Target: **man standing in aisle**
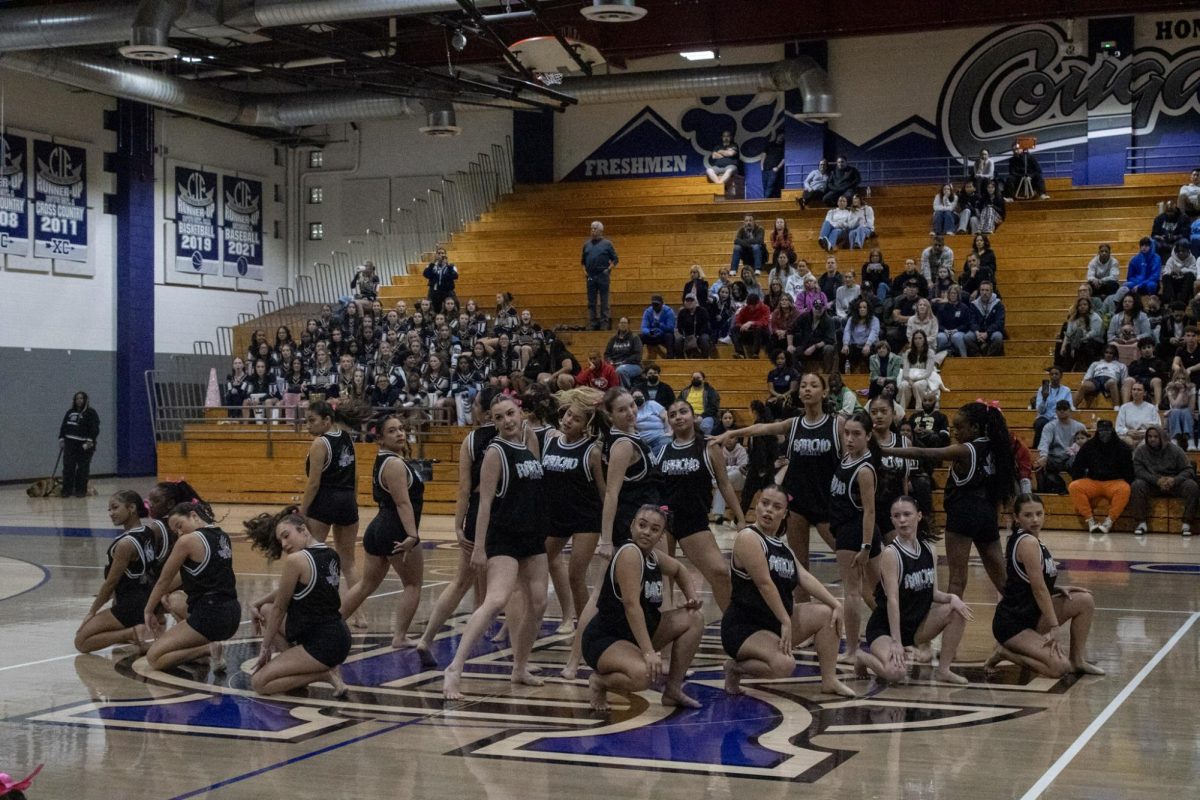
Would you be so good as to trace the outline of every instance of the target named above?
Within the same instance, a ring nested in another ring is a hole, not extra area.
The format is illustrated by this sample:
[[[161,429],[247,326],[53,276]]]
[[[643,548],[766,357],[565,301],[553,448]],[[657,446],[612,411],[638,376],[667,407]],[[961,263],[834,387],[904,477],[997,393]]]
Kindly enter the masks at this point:
[[[609,298],[611,273],[618,263],[618,258],[613,245],[604,235],[604,225],[599,221],[594,221],[591,225],[591,236],[583,245],[581,260],[586,279],[590,330],[611,329]]]

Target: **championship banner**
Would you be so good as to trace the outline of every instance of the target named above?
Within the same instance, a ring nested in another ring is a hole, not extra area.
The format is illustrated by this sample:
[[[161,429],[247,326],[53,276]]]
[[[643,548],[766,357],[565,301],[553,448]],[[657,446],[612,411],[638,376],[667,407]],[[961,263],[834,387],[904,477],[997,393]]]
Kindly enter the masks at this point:
[[[27,257],[29,251],[27,184],[28,170],[27,141],[24,137],[4,135],[0,138],[2,157],[0,164],[0,252]]]
[[[223,248],[223,276],[262,281],[263,253],[262,182],[228,175],[222,175],[222,182],[224,243]]]
[[[34,210],[35,216],[34,255],[38,257],[84,262],[88,260],[87,204],[86,181],[86,152],[83,148],[40,140],[34,140],[35,174]]]
[[[175,225],[176,229],[175,262],[177,271],[192,274],[217,275],[219,271],[220,255],[217,222],[217,173],[179,166],[175,166]]]

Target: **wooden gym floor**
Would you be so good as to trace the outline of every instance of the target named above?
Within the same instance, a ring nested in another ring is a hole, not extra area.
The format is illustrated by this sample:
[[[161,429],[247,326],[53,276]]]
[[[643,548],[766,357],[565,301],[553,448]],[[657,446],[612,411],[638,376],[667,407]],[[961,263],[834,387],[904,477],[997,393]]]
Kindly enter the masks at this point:
[[[390,578],[366,607],[370,623],[345,669],[350,696],[335,701],[326,687],[268,701],[252,696],[245,671],[258,653],[248,624],[227,650],[228,673],[214,676],[206,667],[153,674],[126,649],[82,657],[71,652],[73,633],[99,583],[111,532],[105,510],[112,481],[98,481],[99,496],[84,500],[31,500],[17,487],[0,487],[0,770],[19,776],[46,762],[29,797],[80,800],[135,796],[141,800],[177,798],[361,797],[480,798],[654,797],[663,800],[754,796],[767,800],[803,793],[806,798],[1104,798],[1195,797],[1200,781],[1200,729],[1194,709],[1200,690],[1200,542],[1167,535],[1144,537],[1051,533],[1046,540],[1063,567],[1060,581],[1092,588],[1099,606],[1089,652],[1108,677],[1048,681],[1008,668],[986,682],[979,665],[991,650],[990,622],[996,597],[980,568],[973,568],[967,597],[975,611],[958,664],[973,683],[963,688],[934,685],[927,670],[915,669],[910,684],[894,686],[843,676],[863,697],[850,702],[820,694],[812,652],[801,653],[793,679],[756,685],[740,699],[721,692],[719,640],[714,631],[702,648],[688,689],[706,704],[700,712],[664,710],[653,690],[617,703],[610,718],[589,713],[583,684],[551,679],[543,688],[511,688],[506,673],[507,650],[489,644],[471,661],[465,686],[470,701],[443,707],[438,673],[422,672],[413,653],[389,648],[392,601],[401,584]],[[456,564],[447,517],[425,523],[427,583],[417,624]],[[240,542],[234,552],[243,602],[272,586],[272,568]],[[567,643],[548,622],[534,658],[549,677],[564,657]],[[460,617],[451,620],[436,652],[441,664],[450,658]],[[231,534],[256,508],[219,508]],[[814,573],[827,583],[837,580],[828,552],[814,556]]]

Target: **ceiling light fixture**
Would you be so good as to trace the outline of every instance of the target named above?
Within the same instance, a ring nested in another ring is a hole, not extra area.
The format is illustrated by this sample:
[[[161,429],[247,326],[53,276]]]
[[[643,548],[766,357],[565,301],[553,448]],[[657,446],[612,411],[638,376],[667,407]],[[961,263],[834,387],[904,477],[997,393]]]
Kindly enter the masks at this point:
[[[198,56],[180,56],[181,60],[186,63],[200,63],[203,59]]]
[[[467,45],[468,41],[466,34],[460,29],[455,31],[455,32],[451,38],[451,46],[458,52],[462,52]]]
[[[680,56],[690,61],[697,61],[712,60],[716,58],[716,52],[712,50],[700,50],[698,51],[681,51]]]

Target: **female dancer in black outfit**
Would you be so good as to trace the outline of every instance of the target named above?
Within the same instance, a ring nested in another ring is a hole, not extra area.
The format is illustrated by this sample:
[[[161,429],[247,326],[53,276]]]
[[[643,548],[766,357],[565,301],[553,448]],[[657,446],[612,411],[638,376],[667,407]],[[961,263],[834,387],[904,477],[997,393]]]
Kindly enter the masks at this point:
[[[879,553],[880,543],[876,523],[877,447],[871,435],[871,422],[866,413],[859,411],[843,424],[843,457],[835,470],[830,489],[830,521],[835,543],[835,554],[844,591],[846,645],[842,660],[853,662],[859,647],[859,636],[861,629],[861,606],[864,601],[863,571],[870,559]]]

